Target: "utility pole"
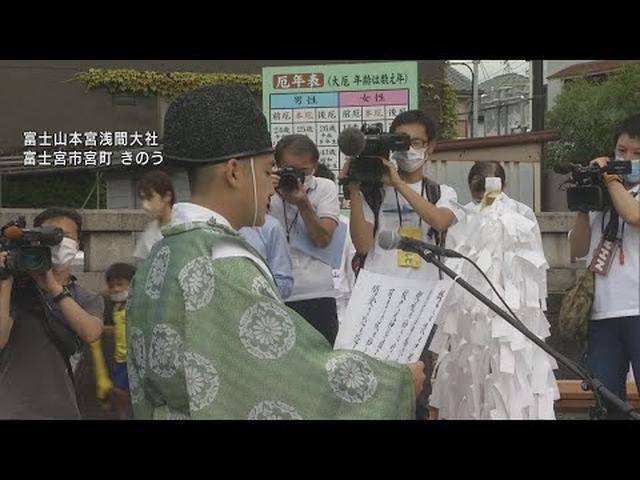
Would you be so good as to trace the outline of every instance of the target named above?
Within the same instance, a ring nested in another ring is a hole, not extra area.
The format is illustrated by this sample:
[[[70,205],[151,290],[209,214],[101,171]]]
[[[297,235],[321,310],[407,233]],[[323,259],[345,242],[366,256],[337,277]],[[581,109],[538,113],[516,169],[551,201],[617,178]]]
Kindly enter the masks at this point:
[[[448,62],[447,65],[449,67],[453,65],[458,65],[466,67],[470,72],[471,76],[472,92],[472,104],[471,102],[472,118],[470,135],[471,139],[477,135],[477,127],[478,126],[474,127],[473,117],[476,116],[479,109],[479,104],[477,103],[477,99],[473,96],[474,88],[478,84],[477,68],[474,73],[474,71],[467,63],[461,62]]]
[[[475,80],[472,85],[473,95],[472,132],[472,137],[476,137],[478,134],[478,124],[479,100],[478,88],[479,80],[479,60],[473,60],[473,75],[472,79],[476,79]]]
[[[544,119],[546,99],[544,95],[543,76],[543,60],[532,60],[532,82],[533,86],[532,105],[532,131],[539,131],[544,129]]]

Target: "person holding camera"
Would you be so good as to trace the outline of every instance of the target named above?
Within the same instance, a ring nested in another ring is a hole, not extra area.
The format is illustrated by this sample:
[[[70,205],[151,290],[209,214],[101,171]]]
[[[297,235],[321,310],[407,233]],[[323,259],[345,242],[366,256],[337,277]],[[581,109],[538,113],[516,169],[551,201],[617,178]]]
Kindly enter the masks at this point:
[[[363,265],[369,271],[406,278],[435,280],[439,278],[437,267],[423,262],[416,254],[408,254],[398,250],[384,250],[377,245],[377,237],[380,232],[389,230],[398,231],[400,235],[434,243],[440,240],[450,226],[454,225],[460,213],[455,205],[457,195],[454,189],[446,185],[438,185],[424,175],[424,166],[429,155],[433,152],[436,142],[436,128],[433,121],[419,109],[400,113],[394,120],[390,128],[391,133],[409,135],[411,144],[407,152],[391,152],[391,158],[396,161],[397,167],[388,159],[383,159],[386,172],[382,180],[384,184],[377,202],[365,199],[358,181],[348,181],[346,188],[351,200],[350,232],[357,253],[367,257]],[[348,160],[343,167],[340,178],[347,179],[352,160]]]
[[[299,241],[309,240],[312,245],[320,249],[328,247],[331,242],[339,222],[340,209],[337,185],[329,179],[316,177],[314,173],[319,161],[319,151],[314,142],[304,135],[288,135],[281,138],[275,148],[274,154],[280,173],[275,195],[271,198],[271,214],[278,219],[284,228],[292,259],[294,283],[292,295],[287,299],[287,305],[297,312],[319,331],[333,346],[338,330],[338,324],[336,297],[331,266],[297,247]]]
[[[78,351],[83,342],[90,343],[98,339],[102,333],[103,301],[100,295],[94,294],[81,287],[74,276],[70,274],[70,266],[78,251],[82,219],[76,211],[65,208],[48,208],[34,219],[34,227],[49,226],[61,229],[64,236],[61,242],[51,248],[51,268],[45,271],[9,271],[6,279],[0,281],[0,419],[80,419],[69,358]],[[10,263],[14,251],[0,252],[0,268],[4,270]]]
[[[626,379],[630,362],[634,371],[636,386],[640,389],[640,114],[635,114],[621,123],[614,137],[616,160],[631,161],[631,173],[620,176],[607,174],[603,175],[603,182],[611,200],[611,206],[604,211],[578,213],[569,237],[572,258],[586,258],[590,270],[594,272],[595,288],[588,329],[587,352],[587,368],[591,375],[601,380],[605,386],[622,399],[626,399]],[[592,160],[591,164],[605,169],[610,159],[602,157]],[[610,418],[615,417],[618,412],[610,411]]]
[[[396,231],[401,235],[432,243],[444,244],[444,236],[448,228],[456,222],[460,212],[455,205],[457,195],[454,189],[446,185],[439,185],[424,175],[424,166],[436,143],[436,127],[432,119],[419,110],[411,110],[398,115],[391,124],[390,133],[405,134],[410,137],[410,147],[408,151],[391,152],[391,158],[396,161],[397,167],[389,159],[383,158],[386,173],[383,177],[383,187],[380,191],[368,189],[364,194],[359,181],[348,180],[351,160],[346,161],[341,174],[351,201],[350,234],[357,253],[353,266],[358,270],[363,267],[372,272],[391,276],[421,280],[436,280],[440,278],[437,267],[425,262],[416,254],[395,250],[384,250],[377,245],[377,237],[381,231]],[[428,416],[428,397],[430,390],[428,380],[418,401],[416,416],[421,419]],[[426,346],[420,359],[427,365],[427,373],[432,367],[432,358]]]

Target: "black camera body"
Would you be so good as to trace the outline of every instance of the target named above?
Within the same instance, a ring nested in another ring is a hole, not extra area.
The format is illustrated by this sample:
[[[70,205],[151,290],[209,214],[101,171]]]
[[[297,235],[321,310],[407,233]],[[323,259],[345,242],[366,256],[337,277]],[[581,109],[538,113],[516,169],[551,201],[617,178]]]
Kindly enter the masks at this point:
[[[408,151],[410,147],[410,137],[405,134],[401,134],[383,133],[383,128],[381,123],[370,125],[362,125],[361,131],[364,135],[365,139],[365,144],[364,148],[360,154],[353,158],[347,176],[349,181],[356,181],[366,184],[380,184],[385,171],[382,158],[388,159],[391,151]]]
[[[295,192],[298,188],[298,179],[303,184],[305,180],[305,174],[304,172],[293,167],[286,167],[278,171],[280,178],[278,185],[278,190],[288,194]]]
[[[12,275],[31,272],[41,272],[49,270],[52,266],[50,246],[55,246],[63,240],[63,232],[61,228],[46,226],[38,227],[31,229],[25,229],[26,224],[24,216],[11,221],[0,229],[0,251],[8,252],[5,268],[0,270],[0,279],[5,279]]]
[[[584,212],[605,210],[611,206],[611,201],[609,193],[604,184],[604,174],[619,175],[627,174],[631,172],[631,161],[609,161],[606,168],[601,168],[597,165],[591,165],[585,166],[577,164],[567,164],[561,165],[555,168],[556,173],[566,174],[571,173],[571,179],[563,183],[570,185],[566,190],[568,207],[570,211]]]

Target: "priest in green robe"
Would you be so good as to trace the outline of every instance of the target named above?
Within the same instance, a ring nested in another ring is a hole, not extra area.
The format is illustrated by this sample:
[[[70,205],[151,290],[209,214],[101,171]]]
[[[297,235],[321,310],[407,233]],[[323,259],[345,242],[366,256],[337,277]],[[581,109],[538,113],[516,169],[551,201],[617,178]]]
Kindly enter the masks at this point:
[[[127,309],[128,370],[135,419],[414,419],[415,399],[424,377],[422,362],[407,365],[377,360],[357,351],[333,350],[325,338],[280,299],[272,274],[263,258],[236,232],[243,226],[262,226],[270,197],[274,192],[272,144],[265,117],[245,87],[217,85],[198,89],[179,96],[170,106],[165,117],[164,158],[188,168],[192,202],[178,203],[173,207],[172,223],[162,231],[164,238],[156,244],[134,278]]]

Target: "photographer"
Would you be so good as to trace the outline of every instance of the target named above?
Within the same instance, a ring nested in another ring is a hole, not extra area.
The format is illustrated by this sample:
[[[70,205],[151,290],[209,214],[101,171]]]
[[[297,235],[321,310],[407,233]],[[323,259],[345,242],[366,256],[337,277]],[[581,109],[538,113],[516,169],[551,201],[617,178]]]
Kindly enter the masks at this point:
[[[451,187],[437,184],[424,176],[423,169],[429,154],[433,152],[436,142],[436,127],[432,120],[418,109],[399,114],[393,121],[390,129],[390,133],[405,134],[410,137],[411,147],[407,152],[392,152],[392,158],[397,162],[397,169],[388,159],[384,159],[386,173],[383,177],[384,188],[379,193],[377,201],[365,199],[359,182],[352,181],[346,186],[351,200],[350,232],[357,253],[366,257],[365,269],[373,272],[408,278],[437,280],[438,268],[422,261],[413,254],[405,255],[401,251],[385,250],[378,247],[376,239],[380,231],[394,230],[403,235],[432,243],[451,226],[455,224],[459,211],[454,204],[457,200],[456,192]],[[340,177],[346,178],[350,165],[350,161],[346,161]]]
[[[588,331],[587,366],[589,373],[602,381],[604,385],[621,398],[626,398],[626,378],[630,361],[635,375],[636,386],[640,387],[640,188],[640,113],[626,119],[619,127],[614,138],[616,160],[632,161],[632,173],[621,176],[605,174],[603,182],[610,196],[612,206],[605,211],[578,213],[572,230],[569,235],[572,258],[586,257],[587,264],[594,267],[595,288]],[[604,168],[608,165],[609,158],[597,158],[590,163]],[[601,240],[606,240],[610,247],[607,252],[602,252]],[[607,257],[607,262],[594,262],[595,259]],[[610,411],[614,416],[618,412]]]
[[[103,299],[98,295],[93,294],[80,287],[69,271],[70,265],[78,251],[82,219],[76,211],[64,208],[49,208],[38,215],[33,222],[35,227],[48,226],[61,228],[64,236],[61,242],[51,248],[51,268],[45,272],[14,272],[7,278],[0,281],[0,419],[80,419],[71,372],[69,357],[79,349],[82,342],[89,343],[99,338],[102,332]],[[7,267],[7,258],[15,252],[0,252],[0,269]]]
[[[271,214],[278,219],[284,228],[292,259],[294,283],[293,291],[286,304],[298,313],[326,337],[333,346],[338,330],[338,323],[336,301],[336,291],[333,284],[332,267],[295,247],[299,243],[309,239],[311,244],[319,249],[328,247],[338,226],[340,210],[337,185],[329,179],[313,177],[319,158],[319,152],[314,142],[304,135],[289,135],[283,137],[275,147],[275,159],[280,169],[294,169],[284,171],[276,188],[277,194],[271,198]],[[304,235],[306,239],[296,238]]]
[[[449,186],[439,185],[423,175],[424,168],[428,155],[433,152],[436,142],[436,128],[434,122],[420,110],[414,110],[400,113],[392,122],[390,133],[405,134],[410,137],[411,147],[407,152],[392,152],[392,158],[397,162],[397,168],[387,159],[383,159],[386,173],[383,177],[384,188],[380,191],[367,190],[367,200],[359,182],[351,181],[346,185],[351,201],[350,234],[357,253],[356,260],[363,259],[356,268],[364,267],[369,271],[386,275],[417,280],[438,280],[439,273],[436,267],[423,261],[416,254],[406,253],[400,250],[384,250],[377,245],[377,235],[383,231],[397,231],[400,235],[443,245],[445,231],[455,223],[460,212],[454,204],[457,200],[456,192]],[[427,382],[417,403],[417,417],[422,419],[428,416],[427,401],[430,390]],[[431,366],[430,355],[425,347],[421,360],[425,362],[428,373]],[[346,178],[350,167],[350,161],[346,161],[341,174],[341,178]]]

